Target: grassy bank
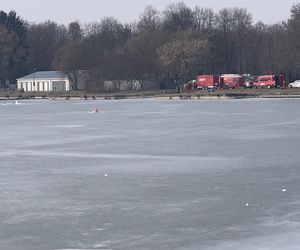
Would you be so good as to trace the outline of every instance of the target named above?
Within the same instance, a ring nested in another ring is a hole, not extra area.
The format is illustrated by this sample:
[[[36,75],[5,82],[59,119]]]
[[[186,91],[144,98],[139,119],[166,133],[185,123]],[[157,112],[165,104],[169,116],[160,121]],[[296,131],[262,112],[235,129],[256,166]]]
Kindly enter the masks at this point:
[[[14,99],[18,99],[50,98],[61,98],[68,99],[72,98],[91,99],[114,99],[137,98],[157,97],[161,97],[170,98],[179,97],[183,99],[211,97],[216,98],[220,97],[227,98],[240,98],[263,97],[284,97],[282,96],[291,97],[300,97],[300,89],[294,88],[290,88],[286,89],[225,89],[217,90],[213,92],[209,92],[206,90],[197,90],[180,93],[173,89],[169,90],[136,91],[128,92],[121,92],[99,93],[91,93],[82,91],[60,92],[50,92],[46,93],[36,92],[0,91],[0,100]]]

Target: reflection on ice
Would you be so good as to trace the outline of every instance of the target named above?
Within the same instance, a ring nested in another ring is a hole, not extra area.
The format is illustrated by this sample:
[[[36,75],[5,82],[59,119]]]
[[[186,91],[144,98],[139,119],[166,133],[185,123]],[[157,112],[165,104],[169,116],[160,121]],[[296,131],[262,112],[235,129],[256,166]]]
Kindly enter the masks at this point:
[[[45,128],[78,128],[85,127],[88,125],[80,125],[72,124],[74,125],[70,124],[72,125],[54,125],[42,126]]]
[[[177,155],[160,155],[128,154],[120,154],[98,153],[75,153],[67,152],[61,151],[63,152],[52,151],[54,152],[48,151],[40,151],[36,150],[32,151],[28,150],[13,150],[9,152],[7,151],[3,153],[3,156],[10,156],[14,155],[23,156],[53,156],[79,158],[97,158],[102,159],[100,158],[117,159],[141,159],[172,160],[188,160],[211,161],[217,161],[221,162],[229,159],[225,157],[219,157],[199,156]],[[234,158],[230,159],[233,160],[242,159],[239,157]]]

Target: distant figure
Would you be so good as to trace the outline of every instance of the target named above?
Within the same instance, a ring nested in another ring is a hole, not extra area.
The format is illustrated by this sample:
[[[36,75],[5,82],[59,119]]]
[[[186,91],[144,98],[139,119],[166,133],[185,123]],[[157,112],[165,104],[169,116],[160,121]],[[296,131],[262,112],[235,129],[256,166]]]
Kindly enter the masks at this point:
[[[101,110],[98,108],[93,109],[91,112],[88,113],[99,113]]]

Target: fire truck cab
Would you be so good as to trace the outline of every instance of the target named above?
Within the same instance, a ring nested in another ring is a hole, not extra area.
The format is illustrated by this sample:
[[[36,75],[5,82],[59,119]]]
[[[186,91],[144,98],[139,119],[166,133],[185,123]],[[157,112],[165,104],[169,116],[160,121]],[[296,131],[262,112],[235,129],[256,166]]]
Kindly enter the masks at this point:
[[[280,87],[282,88],[286,88],[286,83],[284,75],[261,75],[263,76],[259,76],[254,83],[254,87],[257,88],[276,88]]]

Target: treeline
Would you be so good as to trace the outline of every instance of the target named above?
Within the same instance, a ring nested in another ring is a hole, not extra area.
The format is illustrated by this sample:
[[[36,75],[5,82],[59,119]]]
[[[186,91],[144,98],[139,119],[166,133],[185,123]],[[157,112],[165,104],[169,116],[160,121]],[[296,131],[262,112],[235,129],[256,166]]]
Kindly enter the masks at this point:
[[[289,19],[278,24],[268,25],[261,22],[254,23],[251,15],[246,9],[234,8],[225,8],[216,13],[212,9],[197,7],[191,9],[184,2],[169,5],[162,13],[151,6],[146,7],[138,21],[130,24],[124,24],[111,17],[104,18],[100,21],[83,25],[78,22],[73,22],[66,26],[50,21],[40,23],[30,24],[23,20],[14,12],[6,13],[0,11],[0,81],[3,86],[8,82],[13,83],[17,77],[40,70],[58,70],[68,73],[75,86],[78,79],[79,69],[87,70],[90,81],[96,83],[105,79],[114,80],[126,79],[157,80],[163,89],[169,80],[183,81],[192,79],[197,74],[242,73],[258,74],[283,73],[291,80],[300,77],[300,4],[294,5],[291,9],[291,15]]]

